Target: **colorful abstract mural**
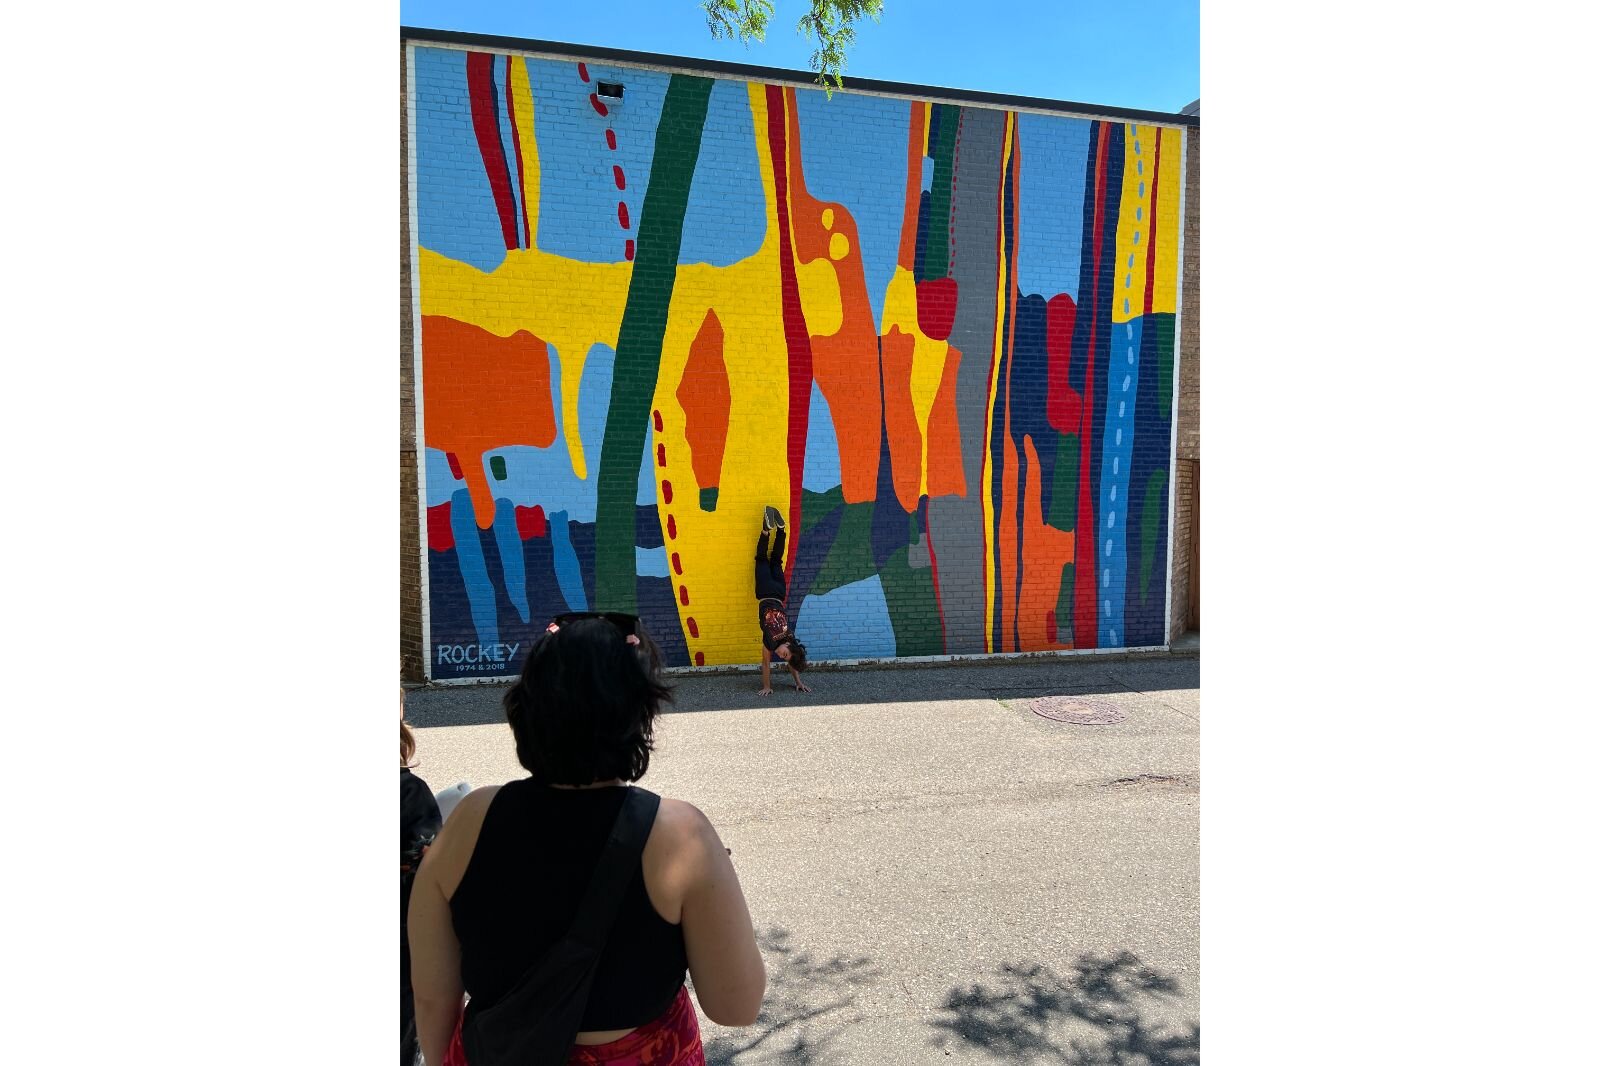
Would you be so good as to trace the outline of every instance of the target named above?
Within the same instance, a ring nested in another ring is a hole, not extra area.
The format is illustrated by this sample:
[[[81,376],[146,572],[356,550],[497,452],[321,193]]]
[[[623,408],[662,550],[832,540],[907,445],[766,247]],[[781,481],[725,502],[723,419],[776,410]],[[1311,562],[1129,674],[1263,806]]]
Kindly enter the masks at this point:
[[[786,513],[791,615],[814,660],[1150,646],[1164,644],[1183,129],[875,96],[457,48],[413,46],[410,55],[420,439],[424,485],[429,676],[439,679],[508,675],[549,616],[574,608],[638,612],[675,666],[751,663],[760,653],[749,560],[766,503]],[[623,85],[623,98],[600,96],[601,81]]]

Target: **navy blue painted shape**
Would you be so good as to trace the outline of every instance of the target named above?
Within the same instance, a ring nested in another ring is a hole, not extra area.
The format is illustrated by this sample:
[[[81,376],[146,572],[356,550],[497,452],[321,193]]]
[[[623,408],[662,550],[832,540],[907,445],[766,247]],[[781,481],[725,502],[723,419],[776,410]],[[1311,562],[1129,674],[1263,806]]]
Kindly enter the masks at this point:
[[[648,634],[658,643],[667,666],[677,667],[691,665],[687,647],[678,610],[672,578],[642,576],[637,578],[636,593],[638,604],[637,612]]]
[[[930,209],[930,192],[922,191],[919,195],[919,202],[915,248],[913,276],[916,281],[926,280],[925,255],[927,241]]]
[[[1100,234],[1101,260],[1101,275],[1096,296],[1096,351],[1090,354],[1095,360],[1095,387],[1092,399],[1091,423],[1094,433],[1094,449],[1090,469],[1090,499],[1096,502],[1095,522],[1097,526],[1104,521],[1099,513],[1101,470],[1105,449],[1103,440],[1109,371],[1114,329],[1112,318],[1117,280],[1120,276],[1115,259],[1117,230],[1120,211],[1122,173],[1124,168],[1125,126],[1120,123],[1109,124],[1109,140],[1105,176],[1105,192],[1102,229]],[[1098,574],[1103,557],[1098,528],[1095,537],[1095,569]]]
[[[1087,352],[1091,323],[1095,320],[1097,291],[1094,285],[1094,231],[1097,148],[1101,123],[1093,120],[1090,125],[1089,148],[1086,159],[1081,229],[1083,237],[1080,246],[1079,288],[1076,300],[1077,307],[1071,344],[1071,355],[1067,384],[1082,397],[1087,377]]]
[[[653,504],[636,506],[636,525],[635,542],[638,547],[649,549],[663,546],[664,539],[657,507]]]
[[[604,605],[596,606],[595,579],[595,560],[596,524],[592,522],[587,523],[571,522],[569,527],[571,544],[579,564],[579,569],[588,603],[596,609],[607,609]]]
[[[1135,413],[1135,446],[1129,486],[1128,546],[1125,609],[1125,642],[1129,647],[1161,645],[1165,640],[1167,580],[1168,511],[1170,504],[1171,413],[1164,419],[1159,408],[1160,323],[1171,320],[1174,315],[1146,315],[1141,337],[1140,366]],[[1154,556],[1148,588],[1141,581],[1145,548],[1141,538],[1144,525],[1145,492],[1151,478],[1159,476],[1166,479],[1160,492],[1154,534]]]
[[[798,546],[793,568],[791,572],[787,603],[791,620],[796,619],[802,602],[814,583],[837,537],[845,511],[844,505],[836,505],[827,515],[798,538]],[[821,506],[818,501],[822,494],[805,492],[804,508]],[[750,588],[753,618],[754,588],[753,579]]]
[[[872,514],[871,547],[874,570],[880,571],[895,550],[910,545],[909,513],[903,509],[895,492],[888,441],[888,434],[880,424],[880,451],[875,499]],[[883,391],[882,376],[880,372],[880,397]]]

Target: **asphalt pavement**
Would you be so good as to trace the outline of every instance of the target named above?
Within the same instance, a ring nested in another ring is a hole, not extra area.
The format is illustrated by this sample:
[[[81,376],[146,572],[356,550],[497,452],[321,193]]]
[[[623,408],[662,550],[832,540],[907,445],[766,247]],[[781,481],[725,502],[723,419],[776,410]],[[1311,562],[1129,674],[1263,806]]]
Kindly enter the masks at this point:
[[[709,1063],[830,1063],[1057,1062],[1126,1066],[1196,1063],[1199,1055],[1199,659],[1138,654],[876,669],[812,669],[806,695],[774,676],[774,695],[760,698],[754,673],[677,677],[676,704],[663,719],[645,787],[698,804],[731,848],[766,958],[770,986],[760,1019],[751,1028],[727,1029],[700,1018]],[[523,776],[500,708],[501,684],[418,689],[407,693],[407,716],[418,729],[418,771],[436,791],[462,780],[476,786]]]

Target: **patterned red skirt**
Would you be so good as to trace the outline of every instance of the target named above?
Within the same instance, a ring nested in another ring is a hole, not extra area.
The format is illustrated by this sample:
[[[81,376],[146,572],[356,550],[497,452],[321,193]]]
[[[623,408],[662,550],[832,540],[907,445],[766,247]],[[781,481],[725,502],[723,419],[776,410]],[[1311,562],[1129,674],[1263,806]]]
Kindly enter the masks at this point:
[[[686,987],[682,987],[671,1006],[658,1018],[614,1041],[597,1045],[574,1045],[567,1060],[567,1066],[706,1066],[696,1014]],[[456,1030],[442,1066],[468,1066],[461,1040],[461,1023],[458,1019]]]

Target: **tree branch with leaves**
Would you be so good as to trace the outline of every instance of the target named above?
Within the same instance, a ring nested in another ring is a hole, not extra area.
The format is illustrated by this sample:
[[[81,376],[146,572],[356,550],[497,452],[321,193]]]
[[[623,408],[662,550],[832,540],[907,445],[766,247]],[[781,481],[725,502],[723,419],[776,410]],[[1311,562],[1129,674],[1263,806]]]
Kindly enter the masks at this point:
[[[810,0],[810,10],[797,22],[796,33],[816,40],[817,47],[810,58],[810,66],[817,74],[817,80],[831,96],[832,89],[843,85],[842,73],[846,65],[848,51],[855,41],[855,24],[867,16],[876,22],[881,20],[883,0]],[[747,46],[752,40],[763,42],[774,5],[774,0],[700,0],[713,39],[737,39]]]

